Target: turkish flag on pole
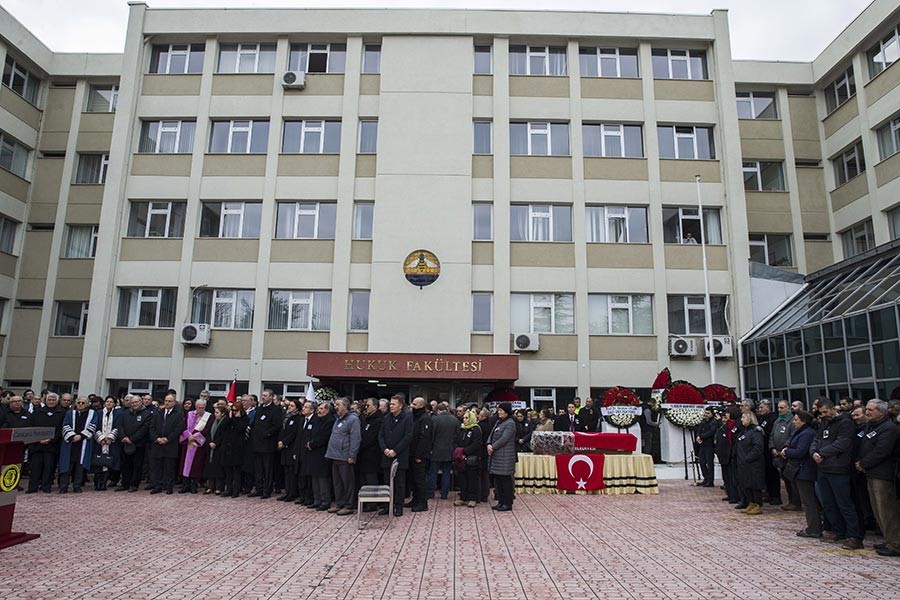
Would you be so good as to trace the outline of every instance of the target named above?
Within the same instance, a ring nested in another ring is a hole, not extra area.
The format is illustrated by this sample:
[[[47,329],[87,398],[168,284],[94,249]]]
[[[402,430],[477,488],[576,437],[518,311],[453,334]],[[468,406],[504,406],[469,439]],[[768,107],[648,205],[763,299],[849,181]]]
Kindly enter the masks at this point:
[[[557,477],[557,490],[599,490],[605,487],[603,480],[604,454],[564,454],[556,455]]]
[[[236,379],[232,381],[226,396],[226,401],[230,404],[234,402],[237,398],[236,385]]]

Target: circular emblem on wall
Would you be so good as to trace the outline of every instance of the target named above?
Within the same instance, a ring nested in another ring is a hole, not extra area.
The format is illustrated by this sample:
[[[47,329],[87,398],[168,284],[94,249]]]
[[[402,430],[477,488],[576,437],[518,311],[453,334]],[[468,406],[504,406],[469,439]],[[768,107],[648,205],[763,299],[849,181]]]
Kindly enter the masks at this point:
[[[15,490],[19,484],[21,471],[19,465],[9,465],[4,467],[0,476],[0,491],[5,492],[9,492]]]
[[[440,263],[437,257],[430,251],[422,249],[418,249],[410,253],[404,261],[403,268],[406,279],[412,284],[421,288],[435,282],[438,278],[440,274]]]

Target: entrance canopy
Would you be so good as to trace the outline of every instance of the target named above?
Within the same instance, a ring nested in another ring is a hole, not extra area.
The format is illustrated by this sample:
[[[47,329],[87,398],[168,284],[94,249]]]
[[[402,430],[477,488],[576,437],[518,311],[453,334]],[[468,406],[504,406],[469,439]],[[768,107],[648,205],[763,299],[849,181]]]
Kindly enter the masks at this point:
[[[514,354],[455,354],[360,352],[336,352],[310,351],[307,358],[307,375],[321,379],[437,380],[513,382],[518,379],[519,357]]]

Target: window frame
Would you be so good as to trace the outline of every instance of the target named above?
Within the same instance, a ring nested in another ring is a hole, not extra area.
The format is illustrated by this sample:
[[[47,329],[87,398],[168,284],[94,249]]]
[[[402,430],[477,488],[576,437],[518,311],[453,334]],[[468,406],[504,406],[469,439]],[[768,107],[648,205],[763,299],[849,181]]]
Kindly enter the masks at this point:
[[[889,120],[875,130],[878,143],[880,160],[883,161],[900,151],[900,115]],[[886,139],[890,141],[891,147],[889,152],[884,143]]]
[[[262,46],[272,47],[273,61],[277,52],[277,44],[270,42],[237,42],[229,43],[219,44],[218,51],[219,56],[216,67],[216,74],[267,74],[274,73],[275,69],[274,65],[272,71],[260,71],[260,59],[263,52]],[[235,47],[235,62],[233,71],[227,71],[223,70],[222,59],[223,49],[228,48],[230,52],[230,47]],[[249,71],[241,71],[241,58],[245,56],[253,55],[253,70]]]
[[[359,121],[358,142],[357,147],[357,153],[360,154],[372,155],[377,154],[378,132],[378,118],[360,118]],[[375,149],[371,150],[363,150],[363,130],[366,125],[370,126],[374,125]],[[323,142],[325,137],[323,133]]]
[[[668,335],[681,336],[707,336],[710,334],[706,330],[706,303],[704,294],[672,294],[667,296],[667,309]],[[684,333],[672,333],[672,323],[668,316],[669,298],[681,298],[681,315],[684,320]],[[713,309],[713,298],[724,298],[722,307],[723,311],[722,320],[725,326],[726,334],[720,334],[713,332],[712,335],[730,335],[730,326],[727,313],[729,302],[728,295],[716,294],[710,296],[710,309]],[[691,321],[690,317],[691,311],[702,311],[703,315],[702,323],[703,323],[702,331],[695,331],[691,329]],[[715,315],[711,315],[711,323],[715,331],[716,320]]]
[[[209,316],[206,323],[211,329],[220,330],[230,330],[245,331],[252,330],[255,317],[255,289],[217,288],[202,290],[210,294],[209,303]],[[238,319],[238,308],[242,301],[250,307],[248,327],[237,327]],[[203,316],[199,314],[195,317],[195,311],[199,312],[202,308],[197,305],[200,296],[196,289],[193,295],[190,310],[191,318],[197,318],[200,322],[204,321]],[[230,307],[227,322],[217,322],[218,310],[219,305]]]
[[[350,290],[349,294],[348,311],[348,332],[368,332],[371,306],[371,290]],[[365,328],[358,328],[354,327],[354,322],[353,318],[354,310],[354,297],[360,297],[364,294],[366,297],[366,301],[367,307]]]
[[[528,321],[529,333],[536,333],[540,335],[573,335],[577,333],[575,301],[575,294],[567,292],[538,292],[534,293],[522,292],[510,292],[511,323],[514,319],[512,313],[515,308],[516,303],[512,301],[512,296],[527,296]],[[570,297],[572,308],[572,331],[558,331],[556,312],[556,306],[562,296]],[[535,309],[549,309],[550,313],[550,331],[535,331]],[[536,297],[549,296],[549,301],[544,300],[538,301]],[[514,333],[525,333],[517,331]]]
[[[27,147],[5,131],[0,130],[0,167],[18,177],[27,181],[26,176],[28,173],[32,150]],[[2,164],[3,149],[7,148],[7,155],[10,156],[10,162],[8,166]],[[13,168],[18,164],[22,164],[22,173],[18,172]],[[22,153],[24,150],[24,161],[21,161]],[[17,163],[16,159],[17,152],[20,158]]]
[[[494,313],[493,292],[473,291],[471,295],[472,297],[471,307],[472,311],[471,323],[471,333],[482,334],[493,333]],[[487,317],[488,327],[487,329],[476,329],[475,325],[476,323],[476,297],[488,297],[488,313]]]
[[[586,134],[589,128],[599,128],[600,152],[599,156],[582,152],[586,158],[644,158],[643,126],[629,123],[600,123],[582,122],[582,130],[583,146],[588,137]],[[638,130],[641,147],[639,155],[631,155],[628,151],[626,129],[628,127],[632,127]],[[612,154],[607,150],[607,136],[612,137],[618,137],[620,152],[618,155]]]
[[[118,84],[108,84],[104,85],[98,84],[93,84],[89,86],[88,95],[85,112],[94,113],[115,113],[117,105],[119,93],[119,88]],[[111,95],[111,98],[108,103],[109,107],[107,110],[96,110],[92,109],[92,101],[95,91],[98,92],[105,91],[109,91]]]
[[[78,163],[75,169],[75,185],[105,185],[108,172],[109,160],[109,153],[89,153],[78,153]],[[99,181],[80,181],[79,176],[81,172],[80,166],[85,157],[96,157],[100,157]]]
[[[31,105],[37,107],[40,97],[40,90],[42,80],[16,60],[11,54],[7,53],[4,68],[2,83],[14,93],[22,98]],[[17,92],[13,86],[15,76],[21,77],[23,80],[22,88],[24,93]],[[33,94],[25,95],[29,89],[33,90]],[[9,67],[9,76],[6,75],[6,67]],[[29,87],[30,83],[33,87]]]
[[[289,69],[303,72],[309,74],[309,56],[312,54],[326,54],[326,67],[325,71],[314,71],[311,73],[320,74],[342,74],[346,72],[346,42],[327,42],[323,43],[315,42],[294,42],[289,45],[288,56],[288,61]],[[332,46],[342,46],[344,55],[345,55],[343,69],[340,71],[332,71],[333,52],[339,52]],[[294,65],[292,64],[294,52],[298,53],[298,64]],[[325,50],[318,48],[313,49],[313,46],[326,46]],[[302,50],[301,51],[301,47],[306,47]],[[302,59],[305,55],[305,61]]]
[[[198,74],[202,73],[202,66],[205,59],[205,44],[197,44],[187,43],[185,44],[154,44],[151,53],[149,74],[162,74],[166,75],[175,74]],[[164,71],[152,71],[155,67],[153,56],[160,52],[159,48],[166,48],[166,66]],[[184,69],[178,73],[171,70],[172,55],[185,56]],[[190,71],[191,55],[195,53],[203,55],[203,60],[200,65],[200,71]],[[180,48],[184,46],[186,50],[175,50],[176,47]],[[202,47],[204,50],[195,50],[195,47]]]
[[[66,227],[66,237],[65,242],[63,245],[63,256],[60,258],[69,259],[92,259],[96,257],[97,247],[98,241],[99,225],[67,224]],[[69,239],[73,228],[86,228],[91,227],[89,256],[71,256],[67,254],[69,246]]]
[[[653,319],[653,294],[614,293],[589,293],[589,335],[594,336],[613,336],[626,335],[630,336],[643,335],[653,336],[655,329]],[[590,297],[606,296],[606,333],[590,331]],[[634,306],[636,296],[647,297],[650,303],[650,333],[636,333],[635,320],[635,316],[636,312]],[[612,331],[613,315],[613,310],[626,310],[628,315],[628,332]],[[618,302],[613,302],[613,298],[624,298],[628,298],[626,303]]]
[[[493,121],[486,119],[473,119],[473,155],[478,156],[493,156]],[[486,126],[488,130],[488,139],[489,147],[487,151],[479,151],[477,145],[478,139],[479,139],[477,134],[479,126],[483,127]]]
[[[667,124],[657,124],[658,138],[662,140],[662,135],[660,135],[660,129],[672,129],[672,144],[674,151],[674,157],[663,156],[660,150],[660,159],[667,160],[718,160],[716,157],[716,147],[713,126],[699,125]],[[710,157],[699,157],[698,129],[704,129],[708,137]],[[682,157],[679,144],[679,139],[690,139],[693,153],[693,157]],[[683,130],[690,129],[690,133],[683,131],[679,132],[679,129]]]
[[[322,210],[322,205],[332,205],[336,207],[336,202],[308,201],[298,201],[277,202],[276,211],[276,234],[279,227],[278,218],[281,213],[280,209],[282,205],[294,205],[293,218],[293,230],[290,237],[280,237],[276,235],[273,239],[293,239],[316,240],[331,240],[335,239],[336,232],[330,237],[320,237],[320,221]],[[299,236],[300,220],[300,216],[310,216],[314,216],[313,223],[313,232],[312,236]],[[303,207],[308,206],[315,206],[312,210]]]
[[[862,254],[872,249],[876,246],[873,223],[872,219],[867,219],[840,232],[842,243],[842,249],[845,259]],[[866,245],[866,249],[857,252],[857,242],[864,241]]]
[[[739,117],[739,119],[752,120],[779,120],[779,113],[777,105],[777,95],[773,92],[736,91],[736,104],[748,103],[750,108],[750,117]],[[769,98],[771,96],[773,111],[776,114],[772,117],[760,117],[761,113],[757,113],[755,101],[756,98]]]
[[[825,87],[824,92],[826,99],[826,104],[827,114],[830,114],[842,106],[856,95],[856,89],[854,69],[852,64]],[[846,86],[847,96],[844,100],[839,101],[839,90]]]
[[[851,180],[863,174],[866,170],[864,151],[861,140],[858,140],[849,147],[840,153],[831,160],[833,165],[836,187],[837,188],[842,186]],[[856,161],[856,174],[851,177],[849,166],[852,161]]]
[[[681,48],[655,48],[650,52],[665,52],[667,71],[667,77],[661,78],[654,73],[654,79],[682,80],[703,81],[710,80],[708,71],[707,54],[707,50],[701,50]],[[674,77],[673,64],[684,60],[687,74],[687,78]],[[701,53],[701,67],[702,71],[699,77],[694,77],[692,62],[691,58],[698,58],[691,53]],[[683,53],[674,57],[673,53]]]
[[[375,44],[366,44],[365,42],[362,47],[361,74],[380,74],[381,56],[381,50],[382,46],[381,43]],[[377,48],[377,66],[376,70],[367,70],[367,55],[370,48]]]
[[[13,256],[19,223],[8,217],[4,216],[0,216],[0,252]]]
[[[573,243],[574,239],[574,234],[572,231],[573,206],[565,203],[511,203],[510,219],[512,216],[512,207],[527,207],[527,239],[514,239],[510,236],[510,243]],[[556,240],[554,209],[557,207],[566,207],[569,211],[569,231],[572,235],[573,239],[561,240]],[[540,240],[534,239],[535,224],[538,219],[547,221],[548,233],[548,239],[544,240]],[[535,210],[546,208],[546,213],[542,210]]]
[[[624,243],[641,244],[650,243],[648,216],[648,207],[640,205],[629,205],[607,204],[602,205],[592,204],[587,204],[585,208],[586,214],[585,222],[586,230],[585,243]],[[631,241],[631,211],[634,209],[640,209],[644,211],[643,225],[644,225],[643,231],[647,241]],[[610,209],[622,209],[623,215],[612,215],[614,219],[619,219],[624,220],[625,225],[624,230],[626,239],[624,241],[612,240],[609,239],[610,224]],[[589,211],[602,210],[603,214],[603,224],[604,240],[594,240],[592,235],[591,220],[588,216]]]
[[[745,191],[771,192],[782,192],[786,191],[783,163],[779,161],[745,161],[742,161],[742,171],[745,176],[744,181],[744,187]],[[765,188],[763,185],[763,179],[762,175],[763,169],[762,164],[771,165],[778,165],[780,172],[780,178],[781,188]],[[747,183],[746,174],[753,173],[756,177],[756,189],[747,188]]]
[[[262,234],[261,230],[257,236],[246,236],[245,225],[246,209],[248,204],[259,205],[261,210],[261,203],[239,200],[222,200],[220,201],[201,201],[199,221],[199,226],[202,232],[203,224],[203,210],[206,205],[220,205],[218,216],[218,225],[215,236],[207,235],[199,235],[200,238],[219,239],[235,240],[240,239],[259,239]],[[226,216],[233,216],[238,215],[238,227],[240,235],[236,237],[223,235],[223,231],[226,221]],[[239,210],[234,206],[227,205],[240,205]]]
[[[53,337],[65,337],[72,338],[83,337],[86,335],[86,331],[89,309],[89,302],[85,301],[81,302],[75,301],[56,301],[56,313],[54,321]],[[60,332],[60,320],[62,305],[80,305],[78,328],[78,334],[74,335],[68,335]]]
[[[511,156],[532,156],[547,157],[556,156],[571,157],[571,151],[570,122],[560,121],[510,121],[509,126],[521,125],[525,125],[526,146],[527,154],[511,154]],[[564,125],[566,128],[566,138],[567,154],[553,154],[554,147],[552,130],[554,125]],[[547,152],[543,154],[535,154],[533,150],[533,136],[546,135]],[[534,126],[547,126],[545,131]],[[512,128],[509,133],[512,134]]]
[[[144,216],[144,228],[143,235],[139,236],[125,236],[139,239],[180,239],[184,237],[183,222],[181,235],[176,235],[170,234],[173,226],[173,212],[175,204],[184,204],[186,212],[186,202],[178,202],[170,200],[132,200],[129,213],[128,230],[132,228],[133,217],[136,216],[135,210],[135,206],[139,204],[147,204],[146,212]],[[150,235],[153,218],[153,216],[165,216],[164,226],[165,232],[165,236]],[[165,208],[159,207],[165,204]]]
[[[362,240],[371,241],[374,236],[374,216],[375,202],[367,202],[355,201],[354,206],[352,240]],[[359,209],[360,205],[366,205],[367,207],[371,207],[371,222],[369,226],[371,233],[368,237],[361,237],[360,216]]]
[[[282,126],[282,135],[281,154],[316,155],[336,155],[340,154],[342,123],[341,119],[286,119]],[[286,147],[288,126],[299,124],[299,145],[296,151],[288,151]],[[327,127],[329,123],[337,125],[337,150],[326,152],[327,132],[335,129]],[[307,151],[307,134],[319,133],[318,147],[313,151]]]
[[[762,248],[766,259],[763,264],[774,267],[781,268],[794,266],[793,245],[792,234],[757,234],[751,233],[747,235],[750,247],[757,247]],[[775,236],[787,238],[788,262],[784,264],[772,264],[770,261],[769,246],[771,236]]]
[[[266,324],[267,330],[278,331],[330,331],[331,326],[329,313],[329,327],[326,329],[313,329],[315,298],[316,294],[326,293],[331,297],[331,290],[296,290],[270,289],[269,296],[269,316]],[[282,329],[276,329],[271,327],[272,312],[271,307],[275,293],[289,293],[287,305],[287,318],[286,327]],[[294,306],[299,305],[309,305],[306,327],[292,328]],[[307,295],[307,299],[299,296],[304,294]]]
[[[597,75],[585,75],[581,72],[581,77],[600,78],[627,78],[631,79],[640,78],[640,61],[636,48],[618,47],[607,47],[579,46],[579,60],[581,56],[590,57],[595,62]],[[635,56],[637,71],[636,76],[622,76],[622,50],[629,50],[634,52],[634,54],[628,53],[624,56]],[[611,57],[615,58],[616,75],[604,75],[602,65],[604,56],[608,58]],[[593,50],[593,52],[584,52],[584,50]]]
[[[175,318],[174,307],[177,301],[177,288],[165,287],[152,288],[146,287],[134,287],[126,286],[119,288],[119,310],[121,310],[121,294],[128,292],[137,294],[132,315],[130,310],[131,306],[129,303],[129,313],[126,325],[117,324],[122,320],[121,315],[117,314],[116,327],[131,328],[141,328],[170,329],[174,328],[174,322]],[[171,325],[161,325],[160,320],[164,294],[169,290],[173,295],[171,299],[173,308]],[[150,325],[144,325],[140,324],[141,308],[143,304],[155,304],[154,315],[154,323]]]
[[[477,44],[473,44],[473,75],[493,75],[493,44]],[[487,72],[478,71],[477,66],[478,48],[488,48],[488,62],[489,68]]]
[[[493,203],[487,202],[472,202],[472,209],[473,218],[472,241],[493,241],[493,236],[494,232],[493,227]],[[478,225],[478,219],[479,209],[485,210],[485,207],[488,218],[487,229],[488,227],[489,233],[487,238],[481,237],[477,237]]]
[[[866,53],[870,81],[900,59],[900,26],[895,26],[885,35],[880,38]],[[889,61],[885,58],[887,49],[892,45],[894,46],[894,52],[899,57]],[[880,55],[882,59],[875,59]]]
[[[196,122],[188,119],[150,119],[141,121],[141,139],[139,142],[138,154],[192,154],[194,142],[193,136],[196,135]],[[190,144],[190,149],[180,153],[183,132],[185,123],[192,123],[194,126],[194,130]],[[156,123],[156,134],[152,141],[154,150],[151,152],[140,150],[140,142],[146,139],[150,140],[149,136],[145,137],[145,133]],[[161,151],[161,142],[163,134],[171,134],[175,133],[175,143],[174,141],[175,152],[165,152]]]
[[[678,216],[677,245],[695,245],[684,242],[685,228],[683,224],[683,220],[695,220],[699,222],[702,216],[698,206],[681,206],[673,207],[664,205],[662,210],[678,210]],[[703,227],[703,231],[706,239],[701,240],[696,238],[696,245],[725,245],[725,241],[721,224],[721,216],[722,208],[714,206],[712,207],[704,206],[702,211],[703,215],[714,212],[718,214],[717,218],[719,230],[716,236],[710,236],[708,229],[708,225],[704,220]],[[711,237],[715,237],[723,240],[717,244],[706,241]],[[663,222],[663,238],[665,241],[665,232],[666,226],[664,217]],[[685,211],[694,211],[698,214],[685,214]]]
[[[568,60],[568,51],[566,46],[537,45],[525,44],[514,44],[509,46],[510,50],[510,54],[512,54],[512,48],[525,47],[525,73],[512,73],[512,69],[510,69],[509,76],[544,76],[565,77],[569,77]],[[558,52],[551,52],[551,49],[563,49],[562,54],[564,58],[564,72],[560,74],[550,74],[551,54],[558,54]],[[532,71],[531,57],[534,57],[543,57],[543,72],[537,73]]]
[[[212,122],[211,128],[210,126],[208,152],[210,154],[248,154],[265,155],[267,151],[257,152],[252,152],[254,131],[258,123],[266,123],[267,136],[269,132],[270,121],[265,119],[217,119]],[[226,142],[226,148],[224,152],[213,151],[212,146],[214,137],[215,127],[217,123],[228,123],[228,134]],[[247,131],[247,138],[245,150],[241,151],[235,151],[233,145],[233,139],[235,132],[242,132]],[[235,124],[249,123],[246,129],[241,125]],[[266,140],[266,146],[268,146],[268,140]]]

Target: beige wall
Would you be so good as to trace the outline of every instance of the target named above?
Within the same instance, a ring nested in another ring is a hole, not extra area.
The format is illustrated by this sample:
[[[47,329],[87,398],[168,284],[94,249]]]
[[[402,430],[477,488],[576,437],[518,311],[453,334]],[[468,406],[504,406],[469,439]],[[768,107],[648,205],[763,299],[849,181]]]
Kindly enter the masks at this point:
[[[377,156],[374,154],[357,154],[356,158],[355,173],[355,177],[375,177],[377,162]],[[338,171],[338,165],[336,164],[332,167],[334,171],[333,175],[337,177]],[[287,155],[282,155],[283,157]]]
[[[646,158],[614,158],[588,157],[583,159],[584,163],[584,179],[614,180],[629,180],[646,181],[648,177],[648,167]]]
[[[29,185],[27,180],[23,179],[4,169],[0,169],[0,192],[4,192],[13,197],[24,202],[27,200],[28,190]]]
[[[665,244],[666,268],[678,270],[689,269],[702,270],[702,245],[671,244]],[[707,262],[709,270],[728,270],[727,247],[723,246],[707,245]]]
[[[270,261],[275,262],[306,263],[332,263],[334,258],[334,240],[280,239],[273,239],[272,244]]]
[[[141,176],[164,176],[168,177],[179,176],[189,176],[191,172],[191,162],[192,158],[190,154],[134,154],[132,158],[132,165],[131,174]]]
[[[339,74],[307,73],[305,81],[306,85],[304,90],[300,91],[290,90],[285,90],[285,96],[300,95],[322,95],[339,96],[343,95],[344,85],[344,74]]]
[[[835,212],[862,197],[868,193],[868,184],[866,175],[863,173],[849,180],[831,192],[832,207]]]
[[[364,352],[368,350],[368,333],[347,333],[347,351],[352,352]]]
[[[0,275],[4,275],[10,277],[14,277],[17,261],[17,257],[13,255],[4,252],[0,252]]]
[[[210,333],[210,343],[208,347],[189,345],[185,346],[184,358],[222,358],[249,359],[252,339],[252,331],[213,329]],[[259,318],[255,314],[253,318]]]
[[[792,233],[792,227],[790,197],[787,192],[755,192],[749,191],[745,193],[747,210],[748,226],[749,233]]]
[[[473,155],[472,160],[472,178],[492,178],[494,173],[493,164],[493,156],[483,155]]]
[[[278,161],[278,176],[338,176],[340,155],[334,154],[311,155],[307,154],[280,154]],[[204,166],[204,174],[209,174]],[[264,159],[262,168],[264,172]]]
[[[271,96],[274,82],[274,75],[270,74],[218,74],[213,74],[212,91],[212,95],[252,96],[256,95]]]
[[[561,97],[565,98],[569,96],[569,81],[568,77],[553,76],[535,76],[515,75],[509,77],[509,95],[514,97],[516,96],[535,97]]]
[[[32,184],[32,189],[31,200],[32,204],[46,203],[56,206],[59,198],[64,163],[64,159],[58,158],[36,158],[34,162],[34,176]]]
[[[642,81],[638,78],[592,78],[582,77],[580,82],[581,84],[581,97],[586,98],[609,99],[634,99],[639,100],[643,98]]]
[[[715,96],[714,83],[711,81],[697,80],[655,79],[654,83],[655,99],[661,100],[715,101]]]
[[[828,266],[834,263],[834,255],[831,241],[804,241],[807,264],[807,271],[811,273]]]
[[[534,266],[545,267],[575,267],[574,243],[560,242],[512,242],[510,246],[510,265],[528,267]]]
[[[823,121],[824,131],[826,138],[830,137],[842,127],[853,119],[859,115],[858,108],[855,96],[827,115]]]
[[[83,112],[81,115],[79,125],[79,134],[90,133],[103,133],[110,134],[112,133],[115,114],[111,113]]]
[[[174,329],[140,328],[124,328],[114,327],[110,329],[108,356],[139,357],[171,357],[174,338]]]
[[[867,106],[871,106],[878,100],[900,85],[900,69],[895,62],[890,66],[879,74],[865,85]]]
[[[514,178],[570,179],[572,178],[572,157],[554,156],[510,156],[510,176]]]
[[[372,259],[372,242],[369,240],[351,240],[351,263],[371,263]]]
[[[821,158],[821,148],[819,134],[819,123],[815,97],[789,96],[788,100],[791,123],[791,133],[793,140],[794,152],[797,159],[812,159],[817,160]]]
[[[520,361],[547,360],[577,360],[577,335],[546,334],[539,335],[539,345],[540,349],[536,352],[525,352],[519,353]],[[510,352],[513,353],[513,342],[510,338]]]
[[[480,96],[489,96],[493,95],[493,75],[473,75],[473,95]]]
[[[653,248],[651,244],[589,243],[587,247],[587,266],[591,268],[642,268],[653,269]]]
[[[231,177],[244,176],[265,176],[266,154],[207,154],[204,159],[203,166],[203,176],[227,176]]]
[[[199,262],[203,261],[216,262],[257,262],[259,250],[259,239],[230,239],[208,238],[197,238],[194,242],[194,261]]]
[[[360,95],[378,95],[380,92],[380,75],[376,74],[361,74],[360,79]]]
[[[489,241],[472,241],[472,264],[485,265],[493,265],[494,251],[493,242]]]
[[[264,345],[264,359],[291,359],[302,360],[307,358],[308,351],[325,351],[329,349],[329,331],[266,331]]]
[[[197,95],[200,93],[201,75],[185,74],[178,75],[160,74],[144,74],[141,92],[144,95],[174,96]]]
[[[0,86],[0,108],[5,109],[33,129],[39,130],[42,112],[6,86]]]
[[[478,354],[478,353],[493,354],[493,334],[471,334],[471,347],[470,352]]]
[[[896,153],[874,166],[877,184],[880,187],[897,178],[900,177],[900,153]]]
[[[653,361],[657,360],[657,336],[618,336],[614,335],[602,336],[590,336],[590,360],[642,360]]]
[[[181,261],[183,240],[179,238],[123,238],[121,242],[119,260],[124,261]]]
[[[39,148],[45,150],[64,151],[66,147],[74,102],[75,88],[50,88],[46,91],[47,97],[42,124],[42,134],[40,139]]]
[[[721,169],[719,160],[694,160],[660,159],[659,163],[660,167],[660,176],[662,181],[691,182],[695,181],[695,175],[700,175],[703,182],[708,183],[721,182]]]
[[[780,120],[770,120],[757,119],[753,120],[739,120],[741,140],[742,157],[746,160],[784,159],[785,153],[782,131],[782,124]]]
[[[8,357],[34,357],[36,348],[41,315],[42,311],[34,309],[23,309],[15,308],[11,311],[13,317],[9,335],[10,342],[7,346]],[[31,371],[14,373],[8,362],[4,378],[8,379],[15,378],[31,379],[32,375]]]

